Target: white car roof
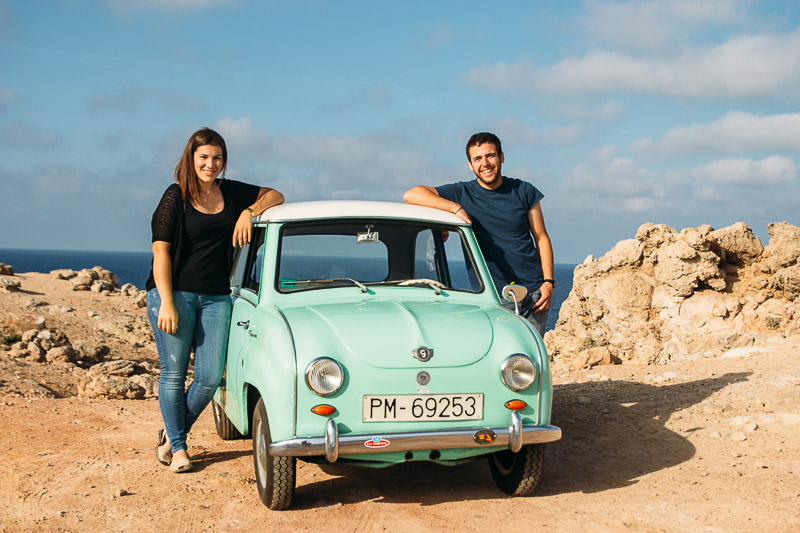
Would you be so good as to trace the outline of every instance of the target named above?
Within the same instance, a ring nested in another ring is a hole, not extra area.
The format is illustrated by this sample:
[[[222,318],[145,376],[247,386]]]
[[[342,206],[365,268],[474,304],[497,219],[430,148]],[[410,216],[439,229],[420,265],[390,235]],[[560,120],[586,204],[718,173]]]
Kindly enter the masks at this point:
[[[362,201],[312,201],[308,202],[286,203],[268,209],[256,218],[254,222],[280,222],[336,218],[358,218],[362,217],[373,218],[423,220],[452,224],[467,225],[462,219],[451,213],[442,210],[396,202]]]

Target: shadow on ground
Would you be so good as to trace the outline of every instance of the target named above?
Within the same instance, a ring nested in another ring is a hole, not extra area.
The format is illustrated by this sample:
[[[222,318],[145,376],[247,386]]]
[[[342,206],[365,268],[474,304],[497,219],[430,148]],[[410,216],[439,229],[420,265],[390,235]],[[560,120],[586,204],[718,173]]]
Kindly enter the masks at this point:
[[[632,485],[641,476],[677,465],[692,458],[696,450],[687,437],[702,427],[681,428],[679,433],[664,426],[672,414],[701,402],[711,395],[731,384],[745,381],[751,373],[729,373],[718,377],[668,385],[649,385],[636,382],[615,381],[565,384],[554,388],[553,423],[562,428],[562,441],[549,447],[539,493],[544,495],[573,492],[595,492]]]

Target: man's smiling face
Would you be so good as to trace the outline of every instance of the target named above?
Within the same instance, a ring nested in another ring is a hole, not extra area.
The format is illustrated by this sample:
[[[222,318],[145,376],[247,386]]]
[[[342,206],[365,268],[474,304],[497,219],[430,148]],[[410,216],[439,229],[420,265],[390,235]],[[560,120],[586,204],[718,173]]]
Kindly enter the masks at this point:
[[[499,154],[496,147],[493,143],[483,143],[469,148],[469,165],[482,187],[492,190],[498,188],[502,183],[502,179],[501,166],[504,161],[504,156],[501,151]]]

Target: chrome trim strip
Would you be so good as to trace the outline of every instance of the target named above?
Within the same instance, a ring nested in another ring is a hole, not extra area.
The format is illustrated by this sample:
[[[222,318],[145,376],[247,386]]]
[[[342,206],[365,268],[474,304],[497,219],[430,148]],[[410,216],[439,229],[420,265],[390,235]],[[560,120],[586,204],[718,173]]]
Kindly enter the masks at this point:
[[[298,380],[297,375],[297,362],[296,349],[292,330],[287,318],[282,311],[280,307],[275,306],[275,309],[282,318],[287,328],[292,345],[292,352],[294,363],[292,367],[294,375],[293,376],[294,390],[292,402],[293,410],[292,434],[296,436],[297,414],[297,400],[298,396],[297,383]]]
[[[493,431],[498,436],[493,446],[511,447],[511,427],[500,427],[484,428],[475,428],[434,431],[339,435],[337,441],[338,455],[352,455],[425,450],[433,450],[486,447],[486,444],[478,444],[473,438],[476,432],[483,430]],[[269,453],[273,456],[326,456],[326,437],[295,438],[270,444]],[[521,426],[520,431],[520,446],[529,444],[553,442],[561,439],[561,429],[555,426],[545,425],[543,426]],[[377,436],[389,442],[385,447],[368,447],[365,443],[372,440]],[[327,424],[335,423],[331,418]]]

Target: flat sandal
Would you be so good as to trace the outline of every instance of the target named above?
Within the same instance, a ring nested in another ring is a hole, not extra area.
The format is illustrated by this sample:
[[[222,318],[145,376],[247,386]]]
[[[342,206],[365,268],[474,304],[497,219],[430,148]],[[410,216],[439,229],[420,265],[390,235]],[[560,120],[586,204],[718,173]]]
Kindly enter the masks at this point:
[[[158,442],[155,450],[157,459],[160,463],[166,466],[170,466],[172,461],[172,455],[171,448],[168,443],[165,428],[158,431]]]

